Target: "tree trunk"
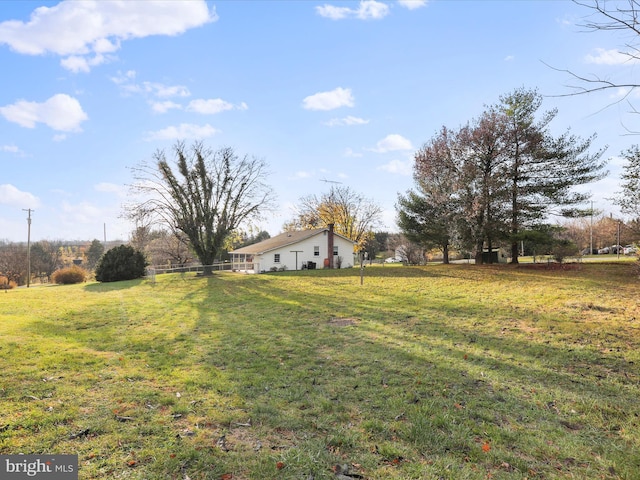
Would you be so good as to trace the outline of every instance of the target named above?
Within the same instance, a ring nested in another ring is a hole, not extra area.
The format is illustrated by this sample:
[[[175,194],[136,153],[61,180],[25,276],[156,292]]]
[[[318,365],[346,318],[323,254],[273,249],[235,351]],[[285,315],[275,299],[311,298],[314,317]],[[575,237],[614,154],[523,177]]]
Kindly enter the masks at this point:
[[[212,265],[204,265],[203,268],[203,276],[212,276],[213,274],[213,269]]]
[[[518,249],[519,247],[517,242],[513,242],[511,245],[511,259],[510,263],[513,264],[519,264],[518,255],[519,257],[519,251]]]
[[[481,241],[476,244],[475,255],[475,263],[479,265],[483,264],[483,255],[482,257],[483,251],[483,242]]]

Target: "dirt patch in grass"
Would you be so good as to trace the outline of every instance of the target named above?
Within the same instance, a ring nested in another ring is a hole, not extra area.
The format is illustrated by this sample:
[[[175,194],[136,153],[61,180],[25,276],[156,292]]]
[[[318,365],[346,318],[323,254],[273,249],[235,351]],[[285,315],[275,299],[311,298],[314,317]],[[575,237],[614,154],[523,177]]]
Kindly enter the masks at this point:
[[[358,321],[354,318],[333,318],[329,321],[329,325],[339,327],[344,327],[348,326],[357,325]]]

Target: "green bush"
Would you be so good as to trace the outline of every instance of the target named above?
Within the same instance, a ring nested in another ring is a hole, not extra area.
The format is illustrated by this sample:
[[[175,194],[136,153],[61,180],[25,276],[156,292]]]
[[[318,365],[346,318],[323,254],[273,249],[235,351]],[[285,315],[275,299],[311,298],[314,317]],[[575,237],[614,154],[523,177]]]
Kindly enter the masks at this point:
[[[148,264],[142,252],[139,251],[130,246],[122,245],[107,251],[101,258],[96,268],[95,275],[97,281],[102,282],[110,282],[135,279],[145,276],[145,269]]]
[[[565,260],[566,257],[574,256],[578,254],[579,250],[575,243],[568,240],[560,240],[555,243],[552,249],[552,254],[556,262],[561,263]]]
[[[52,279],[53,283],[60,284],[72,284],[81,283],[85,281],[87,277],[87,272],[83,269],[77,265],[73,265],[73,266],[56,270],[52,275]]]

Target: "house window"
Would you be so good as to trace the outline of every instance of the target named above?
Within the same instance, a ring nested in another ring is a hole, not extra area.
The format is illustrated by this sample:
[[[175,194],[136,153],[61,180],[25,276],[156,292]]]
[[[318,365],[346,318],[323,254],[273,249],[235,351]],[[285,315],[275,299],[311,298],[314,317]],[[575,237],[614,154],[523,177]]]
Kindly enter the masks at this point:
[[[338,255],[338,245],[333,245],[333,255],[336,256]]]
[[[280,255],[281,254],[278,253],[274,254],[274,263],[280,263]]]
[[[314,246],[314,256],[319,257],[320,255],[320,247],[318,246]]]

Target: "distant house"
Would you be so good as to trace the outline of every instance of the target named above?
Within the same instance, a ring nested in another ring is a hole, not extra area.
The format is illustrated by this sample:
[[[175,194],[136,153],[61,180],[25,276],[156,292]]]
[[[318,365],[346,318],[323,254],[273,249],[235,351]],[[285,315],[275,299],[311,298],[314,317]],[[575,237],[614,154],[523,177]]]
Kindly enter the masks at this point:
[[[240,265],[237,269],[250,270],[257,273],[279,270],[292,270],[330,268],[351,268],[354,264],[354,250],[355,242],[334,232],[332,224],[326,228],[286,232],[255,244],[240,248],[229,253],[233,265]]]

